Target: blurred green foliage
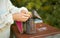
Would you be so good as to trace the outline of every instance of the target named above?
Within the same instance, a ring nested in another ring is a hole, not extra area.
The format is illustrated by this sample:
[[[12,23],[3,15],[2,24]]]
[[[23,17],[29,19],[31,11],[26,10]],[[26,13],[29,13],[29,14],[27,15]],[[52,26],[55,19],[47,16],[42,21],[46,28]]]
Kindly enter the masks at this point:
[[[35,9],[39,14],[42,18],[44,22],[53,26],[60,28],[60,0],[11,0],[14,5],[18,7],[22,7],[23,6],[29,9],[30,10],[31,10]]]

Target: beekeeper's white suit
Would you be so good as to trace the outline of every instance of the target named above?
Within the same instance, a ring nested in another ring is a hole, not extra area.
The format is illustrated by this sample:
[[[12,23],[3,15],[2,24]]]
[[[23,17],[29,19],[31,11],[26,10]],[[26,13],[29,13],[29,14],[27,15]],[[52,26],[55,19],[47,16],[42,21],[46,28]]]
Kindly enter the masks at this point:
[[[9,38],[10,34],[10,27],[12,23],[13,25],[14,21],[12,17],[12,14],[17,13],[23,9],[28,10],[24,7],[18,8],[12,5],[13,4],[9,1],[11,0],[0,0],[0,38]]]

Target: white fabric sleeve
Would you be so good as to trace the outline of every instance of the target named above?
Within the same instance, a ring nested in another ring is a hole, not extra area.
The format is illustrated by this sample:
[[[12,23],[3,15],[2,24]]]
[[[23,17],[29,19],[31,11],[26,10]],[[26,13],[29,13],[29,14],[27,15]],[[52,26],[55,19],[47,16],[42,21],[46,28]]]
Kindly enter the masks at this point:
[[[4,13],[6,14],[1,14],[0,17],[0,28],[1,28],[8,24],[9,25],[13,24],[14,22],[12,18],[12,14],[10,14],[7,12]]]
[[[4,24],[8,23],[12,24],[13,22],[13,18],[11,13],[7,13],[7,11],[5,14],[1,14],[0,17],[0,24]]]
[[[27,8],[23,7],[19,8],[14,6],[11,2],[11,1],[8,0],[8,3],[9,7],[8,5],[9,9],[8,7],[9,11],[13,14],[16,13],[20,13],[22,9],[23,11],[24,9],[27,13],[28,12]]]

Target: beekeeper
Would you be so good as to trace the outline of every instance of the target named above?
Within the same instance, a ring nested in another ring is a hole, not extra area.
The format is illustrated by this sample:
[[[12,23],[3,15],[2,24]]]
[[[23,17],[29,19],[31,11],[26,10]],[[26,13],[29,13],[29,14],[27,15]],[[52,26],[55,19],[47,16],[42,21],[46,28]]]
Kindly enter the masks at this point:
[[[9,38],[10,34],[10,27],[12,23],[13,25],[14,21],[19,21],[24,22],[28,20],[28,17],[29,19],[31,14],[27,12],[29,11],[24,7],[18,8],[12,5],[11,1],[9,0],[0,0],[0,38]]]

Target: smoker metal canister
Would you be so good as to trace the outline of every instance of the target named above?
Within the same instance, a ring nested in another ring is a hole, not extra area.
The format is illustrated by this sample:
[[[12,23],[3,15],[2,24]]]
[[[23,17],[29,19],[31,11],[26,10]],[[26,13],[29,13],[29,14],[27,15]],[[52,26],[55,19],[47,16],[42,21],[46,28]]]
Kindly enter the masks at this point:
[[[31,18],[26,22],[26,33],[28,34],[32,34],[36,33],[36,26],[34,22],[34,20],[35,19]]]

